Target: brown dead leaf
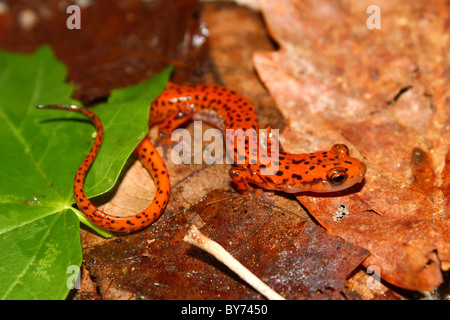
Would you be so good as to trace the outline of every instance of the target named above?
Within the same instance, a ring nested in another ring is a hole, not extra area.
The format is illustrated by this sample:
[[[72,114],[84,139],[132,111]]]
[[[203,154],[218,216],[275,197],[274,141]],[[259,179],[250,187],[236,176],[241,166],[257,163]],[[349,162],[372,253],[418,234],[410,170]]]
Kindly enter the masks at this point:
[[[198,16],[199,4],[197,0],[172,0],[169,5],[162,0],[148,2],[131,0],[115,1],[91,1],[82,5],[73,1],[47,0],[43,1],[3,0],[4,8],[0,16],[0,46],[4,49],[15,51],[30,52],[45,43],[51,45],[57,55],[69,68],[68,81],[76,84],[74,97],[86,104],[92,104],[106,98],[112,89],[129,86],[147,79],[170,64],[174,64],[175,69],[173,80],[178,81],[192,80],[194,71],[200,68],[206,52],[205,48],[207,36],[204,32]],[[67,29],[66,22],[70,15],[66,12],[68,5],[76,4],[81,7],[81,29]],[[34,23],[25,28],[22,16],[26,15]]]
[[[224,248],[276,291],[288,299],[341,299],[348,274],[358,266],[367,255],[367,251],[357,247],[337,237],[332,237],[325,231],[291,213],[269,205],[263,205],[250,196],[243,196],[228,192],[214,191],[193,208],[191,212],[169,211],[156,223],[141,233],[122,238],[120,242],[112,241],[87,251],[85,256],[91,274],[99,279],[104,279],[99,284],[101,293],[104,298],[116,299],[117,295],[151,299],[258,299],[262,297],[240,281],[225,267],[206,254],[181,241],[187,229],[187,221],[185,217],[195,213],[194,221],[203,226],[201,231],[210,238],[220,243]]]
[[[284,133],[283,146],[291,152],[300,152],[327,149],[334,143],[348,144],[353,155],[365,161],[368,167],[364,184],[339,196],[310,197],[299,195],[298,198],[315,218],[330,232],[367,249],[372,253],[364,264],[380,266],[382,278],[400,287],[415,290],[431,290],[442,282],[441,268],[447,271],[450,267],[450,221],[447,217],[449,205],[449,163],[450,125],[449,54],[448,23],[450,8],[447,2],[419,3],[383,1],[376,2],[381,10],[381,29],[367,29],[366,22],[368,17],[365,13],[371,1],[345,1],[341,3],[325,1],[263,0],[262,7],[265,19],[274,38],[281,46],[279,51],[254,54],[254,62],[259,74],[289,122],[289,126]],[[336,221],[332,218],[340,205],[345,205],[350,214]]]
[[[202,231],[220,243],[240,261],[244,261],[246,266],[278,293],[289,299],[342,299],[342,291],[347,277],[366,256],[367,252],[337,237],[332,237],[322,229],[293,215],[278,210],[269,206],[262,206],[253,207],[255,199],[243,197],[235,200],[234,208],[244,208],[237,211],[228,212],[227,208],[206,206],[199,210],[199,214],[206,223]]]

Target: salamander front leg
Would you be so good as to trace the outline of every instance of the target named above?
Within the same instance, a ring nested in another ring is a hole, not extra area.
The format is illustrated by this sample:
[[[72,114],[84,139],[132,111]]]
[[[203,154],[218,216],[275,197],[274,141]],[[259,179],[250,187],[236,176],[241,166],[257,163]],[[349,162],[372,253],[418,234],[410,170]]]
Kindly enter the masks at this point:
[[[253,192],[254,188],[247,182],[250,181],[251,175],[247,169],[242,167],[234,167],[229,170],[229,174],[231,177],[236,187],[241,194],[247,194]]]
[[[241,194],[251,194],[256,198],[262,200],[267,200],[266,197],[274,194],[273,192],[269,191],[259,188],[253,188],[250,183],[257,185],[264,183],[257,175],[253,175],[247,168],[241,167],[234,167],[229,170],[229,174],[231,177],[236,187]]]

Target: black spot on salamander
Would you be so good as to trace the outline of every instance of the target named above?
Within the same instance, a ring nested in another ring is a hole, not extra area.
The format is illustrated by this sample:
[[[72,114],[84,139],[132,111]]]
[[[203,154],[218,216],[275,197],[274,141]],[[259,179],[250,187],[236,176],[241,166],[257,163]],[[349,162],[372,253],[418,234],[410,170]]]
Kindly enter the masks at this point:
[[[284,172],[282,171],[277,171],[276,175],[279,176],[283,176],[284,174]]]
[[[306,159],[303,159],[299,160],[292,160],[292,163],[295,164],[300,164],[304,162],[305,160]]]
[[[265,176],[264,179],[268,182],[272,184],[274,184],[274,182],[269,176]]]
[[[293,179],[302,180],[302,176],[301,175],[293,174],[291,176]]]

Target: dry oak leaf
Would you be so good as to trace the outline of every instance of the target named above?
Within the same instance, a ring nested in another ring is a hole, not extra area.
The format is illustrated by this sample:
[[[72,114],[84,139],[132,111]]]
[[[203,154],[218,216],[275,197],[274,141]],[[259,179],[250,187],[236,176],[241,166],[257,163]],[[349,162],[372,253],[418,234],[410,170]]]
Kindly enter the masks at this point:
[[[353,155],[365,161],[368,167],[364,183],[338,196],[309,197],[299,194],[297,198],[328,231],[370,251],[370,255],[363,264],[378,266],[383,279],[397,286],[412,290],[432,290],[442,282],[441,270],[450,269],[450,222],[447,218],[449,199],[450,90],[449,85],[450,70],[448,25],[450,9],[447,2],[421,3],[377,1],[381,14],[381,29],[369,29],[366,24],[369,1],[338,1],[262,0],[262,11],[272,36],[281,45],[277,52],[255,53],[254,63],[258,73],[273,96],[289,124],[281,141],[284,148],[291,152],[309,152],[328,148],[335,143],[346,143]],[[342,204],[350,214],[337,220],[333,218]]]

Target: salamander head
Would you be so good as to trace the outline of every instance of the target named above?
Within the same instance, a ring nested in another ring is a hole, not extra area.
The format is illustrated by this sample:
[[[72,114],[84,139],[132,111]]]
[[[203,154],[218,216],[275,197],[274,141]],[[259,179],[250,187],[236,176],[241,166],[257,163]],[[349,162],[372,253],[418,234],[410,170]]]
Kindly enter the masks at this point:
[[[268,179],[263,176],[260,177],[269,184],[272,184],[271,189],[291,193],[303,192],[307,191],[319,193],[324,193],[340,191],[348,188],[362,181],[366,171],[366,165],[357,159],[350,156],[347,146],[340,144],[336,144],[328,151],[324,151],[307,154],[280,154],[280,165],[279,169],[283,174],[270,175]]]

